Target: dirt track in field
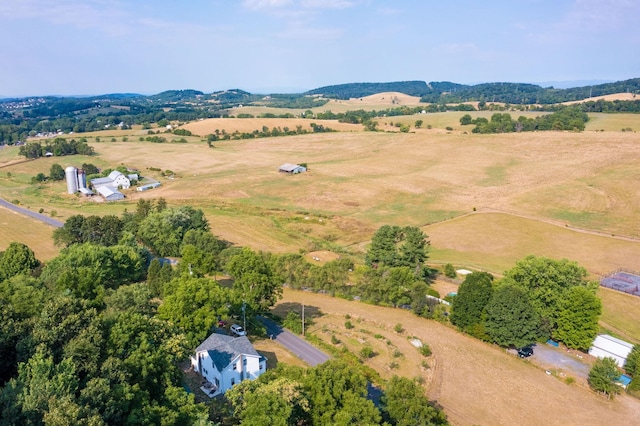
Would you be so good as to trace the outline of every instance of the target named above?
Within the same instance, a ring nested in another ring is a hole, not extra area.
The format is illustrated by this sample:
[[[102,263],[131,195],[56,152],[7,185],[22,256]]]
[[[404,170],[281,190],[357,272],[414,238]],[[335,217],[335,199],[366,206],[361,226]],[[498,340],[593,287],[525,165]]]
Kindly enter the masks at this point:
[[[352,302],[324,295],[286,289],[282,303],[305,304],[306,309],[318,308],[322,315],[316,318],[315,330],[334,328],[345,321],[345,315],[349,314],[357,327],[367,327],[376,332],[397,340],[393,327],[400,322],[405,330],[403,336],[415,336],[431,346],[435,363],[427,392],[429,397],[442,405],[453,424],[478,424],[485,425],[514,424],[581,425],[640,424],[640,401],[624,396],[608,401],[576,383],[569,385],[538,368],[507,353],[501,349],[473,339],[437,322],[419,318],[404,310],[371,306],[358,302]],[[398,373],[412,377],[421,374],[421,367],[415,364],[415,369],[408,372],[398,368]],[[389,373],[383,369],[383,377]],[[380,366],[373,363],[374,368]]]

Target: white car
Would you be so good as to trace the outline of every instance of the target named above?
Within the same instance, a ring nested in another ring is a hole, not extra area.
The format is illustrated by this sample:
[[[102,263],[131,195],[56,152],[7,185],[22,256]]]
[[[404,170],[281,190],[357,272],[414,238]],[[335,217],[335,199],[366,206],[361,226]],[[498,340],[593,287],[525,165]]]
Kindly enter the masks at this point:
[[[246,332],[243,327],[237,324],[233,324],[230,328],[230,333],[236,336],[246,336]]]

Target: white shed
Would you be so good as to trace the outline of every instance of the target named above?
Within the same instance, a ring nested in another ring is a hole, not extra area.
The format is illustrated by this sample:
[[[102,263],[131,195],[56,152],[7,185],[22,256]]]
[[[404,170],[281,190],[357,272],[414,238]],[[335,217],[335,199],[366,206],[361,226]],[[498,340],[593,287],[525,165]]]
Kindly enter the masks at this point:
[[[308,171],[307,170],[307,168],[303,166],[296,164],[285,163],[279,167],[279,171],[282,172],[292,174],[296,174],[300,173]]]
[[[609,335],[603,335],[603,334],[596,337],[588,353],[593,356],[600,358],[610,357],[615,359],[619,367],[623,367],[629,354],[633,348],[633,344],[614,337]]]

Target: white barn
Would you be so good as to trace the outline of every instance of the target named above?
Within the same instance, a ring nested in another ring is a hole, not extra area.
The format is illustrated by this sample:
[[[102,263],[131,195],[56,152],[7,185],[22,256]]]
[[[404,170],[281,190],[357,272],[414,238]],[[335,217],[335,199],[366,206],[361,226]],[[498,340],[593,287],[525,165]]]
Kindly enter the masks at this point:
[[[596,337],[588,353],[593,356],[600,358],[610,357],[615,359],[619,367],[623,367],[629,354],[633,348],[633,344],[614,337],[613,336],[601,334]]]
[[[246,336],[236,337],[221,334],[213,333],[196,348],[195,355],[191,357],[191,364],[194,370],[202,376],[207,382],[202,389],[211,397],[224,393],[230,388],[244,380],[254,380],[266,371],[266,359],[257,352]]]

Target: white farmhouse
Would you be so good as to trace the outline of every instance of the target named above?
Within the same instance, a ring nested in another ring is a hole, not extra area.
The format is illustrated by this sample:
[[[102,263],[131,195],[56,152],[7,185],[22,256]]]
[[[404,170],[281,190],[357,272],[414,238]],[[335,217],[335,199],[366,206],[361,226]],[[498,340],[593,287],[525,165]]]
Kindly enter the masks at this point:
[[[213,333],[196,348],[195,355],[191,357],[191,364],[194,370],[202,376],[207,382],[201,389],[211,397],[224,393],[236,384],[246,379],[254,380],[266,371],[266,359],[257,352],[246,336],[236,337],[221,334]]]

